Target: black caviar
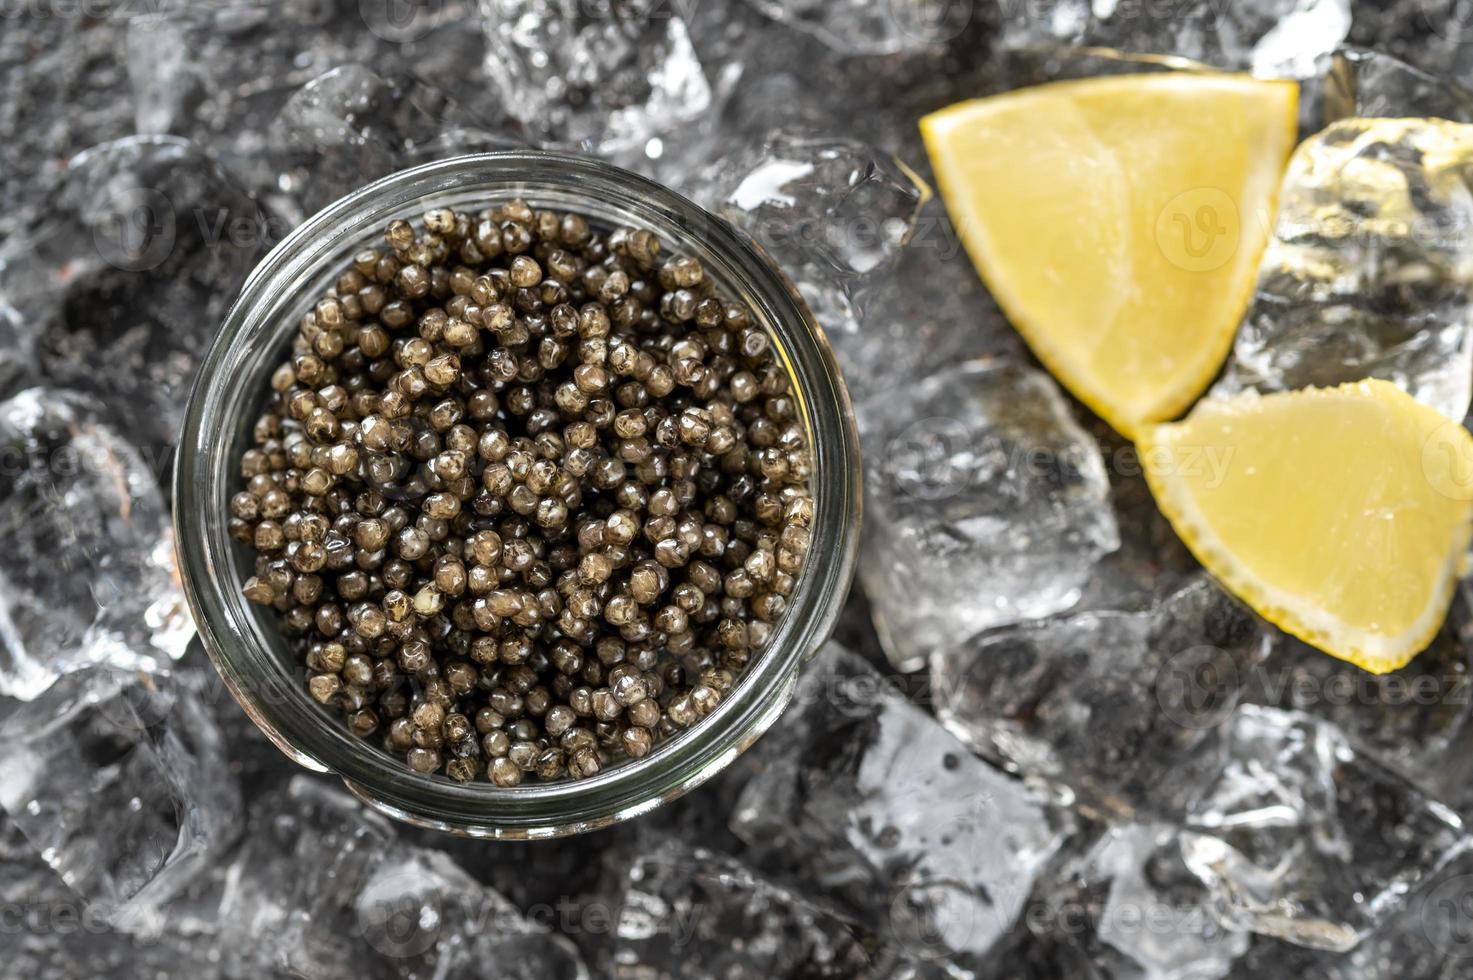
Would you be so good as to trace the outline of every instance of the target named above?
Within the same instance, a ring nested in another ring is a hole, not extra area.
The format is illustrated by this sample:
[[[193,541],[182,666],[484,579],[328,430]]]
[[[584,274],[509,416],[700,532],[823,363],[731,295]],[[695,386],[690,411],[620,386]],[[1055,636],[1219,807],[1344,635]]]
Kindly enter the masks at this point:
[[[246,485],[231,501],[230,532],[257,552],[246,598],[278,609],[285,632],[299,641],[312,698],[343,713],[353,733],[378,739],[416,771],[512,787],[526,778],[586,777],[621,759],[638,757],[716,709],[783,613],[808,547],[813,508],[807,435],[785,371],[745,307],[722,296],[694,257],[664,256],[655,234],[625,227],[603,235],[579,215],[537,210],[516,199],[473,215],[440,208],[424,214],[422,230],[397,220],[385,232],[387,247],[362,250],[302,322],[239,466]]]

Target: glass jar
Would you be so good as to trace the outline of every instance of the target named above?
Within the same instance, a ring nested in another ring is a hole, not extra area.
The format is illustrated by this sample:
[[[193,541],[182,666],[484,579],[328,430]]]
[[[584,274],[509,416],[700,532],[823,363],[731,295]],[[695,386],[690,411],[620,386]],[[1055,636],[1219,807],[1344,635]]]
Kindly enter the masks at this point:
[[[798,670],[831,633],[855,567],[861,503],[859,448],[851,406],[831,351],[802,300],[768,258],[729,225],[654,182],[587,157],[542,151],[510,151],[450,159],[414,168],[370,184],[316,214],[275,247],[251,275],[202,365],[187,410],[175,468],[174,520],[183,581],[201,638],[215,666],[248,715],[288,756],[309,769],[338,774],[353,793],[382,813],[416,825],[474,836],[513,839],[549,837],[581,832],[639,815],[691,789],[727,765],[772,723],[790,699]],[[240,487],[237,463],[248,443],[272,370],[283,359],[301,317],[363,246],[377,243],[390,220],[415,218],[440,205],[475,210],[515,196],[541,207],[581,212],[597,226],[631,225],[656,232],[668,252],[696,255],[727,296],[748,305],[790,374],[813,447],[815,516],[809,554],[788,607],[765,647],[712,714],[638,760],[622,762],[590,778],[502,788],[484,779],[462,784],[441,775],[420,775],[382,749],[377,738],[361,739],[307,695],[299,656],[278,628],[275,611],[250,604],[240,593],[253,557],[227,534],[228,501]]]

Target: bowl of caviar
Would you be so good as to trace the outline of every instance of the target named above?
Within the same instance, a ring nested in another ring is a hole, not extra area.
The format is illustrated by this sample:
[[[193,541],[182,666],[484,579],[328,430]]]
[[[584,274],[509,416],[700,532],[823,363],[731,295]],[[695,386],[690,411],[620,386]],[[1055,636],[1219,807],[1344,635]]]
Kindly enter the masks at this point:
[[[514,150],[438,161],[374,182],[316,214],[278,245],[250,277],[207,357],[187,409],[175,477],[175,523],[185,587],[206,649],[233,694],[271,740],[303,766],[339,774],[354,793],[384,813],[423,826],[478,836],[521,838],[579,833],[642,813],[710,778],[757,738],[786,706],[799,668],[830,633],[854,571],[861,497],[858,440],[843,380],[811,313],[767,255],[724,222],[659,184],[582,155]]]

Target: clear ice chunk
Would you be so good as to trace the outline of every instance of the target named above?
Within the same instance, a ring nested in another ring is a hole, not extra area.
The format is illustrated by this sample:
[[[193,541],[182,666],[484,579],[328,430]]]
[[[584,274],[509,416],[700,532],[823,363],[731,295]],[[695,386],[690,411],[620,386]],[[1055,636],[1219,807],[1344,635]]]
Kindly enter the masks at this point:
[[[902,159],[855,139],[825,135],[810,121],[801,126],[757,130],[762,134],[734,149],[729,146],[684,185],[689,196],[738,227],[764,247],[796,285],[832,344],[865,430],[868,400],[966,356],[1007,349],[988,327],[986,296],[938,205],[933,205],[931,188]],[[756,81],[779,107],[802,101],[790,77],[774,76]],[[761,124],[742,115],[734,124],[739,129]]]
[[[723,159],[696,193],[697,199],[748,233],[771,253],[785,272],[799,280],[862,276],[890,264],[913,236],[921,209],[931,196],[930,188],[910,167],[897,158],[853,139],[813,136],[781,131]]]
[[[841,54],[888,55],[917,50],[946,42],[962,33],[972,15],[972,4],[943,0],[890,0],[880,3],[855,0],[749,0],[755,7],[773,20],[810,34]]]
[[[1224,68],[1247,69],[1262,77],[1307,78],[1317,75],[1317,61],[1331,52],[1346,38],[1351,26],[1351,0],[1252,0],[1224,5],[1213,0],[1184,0],[1164,6],[1127,0],[1062,0],[1056,3],[1004,6],[1004,45],[1011,48],[1051,43],[1087,47],[1114,48],[1129,52],[1168,55],[1205,62]]]
[[[468,15],[458,0],[416,5],[387,2],[348,5],[261,0],[254,3],[173,4],[160,11],[155,3],[122,20],[125,37],[120,47],[138,132],[181,135],[204,147],[258,194],[274,193],[276,177],[267,150],[267,130],[292,91],[334,66],[352,62],[395,61],[401,45],[418,30],[440,27],[433,41],[412,49],[418,69],[431,72],[445,53],[464,51],[445,37],[474,39],[477,32],[464,26]],[[402,21],[402,30],[386,30],[386,20]],[[459,78],[473,56],[459,57]]]
[[[1432,117],[1460,122],[1473,122],[1473,93],[1447,78],[1440,77],[1383,52],[1364,48],[1346,47],[1334,53],[1323,83],[1322,107],[1325,123],[1351,117]]]
[[[1073,605],[1097,560],[1120,545],[1104,465],[1096,441],[1077,425],[1054,382],[1038,370],[1010,363],[972,361],[947,369],[894,396],[884,413],[876,413],[866,441],[866,520],[860,573],[886,653],[900,669],[917,669],[933,651],[946,649],[988,627],[1049,615]]]
[[[745,980],[803,976],[844,977],[867,976],[871,961],[864,932],[832,910],[760,875],[734,857],[647,831],[605,853],[603,877],[595,902],[585,903],[584,910],[597,905],[617,911],[609,943],[602,947],[608,962],[599,964],[606,976]]]
[[[885,445],[874,441],[885,417],[892,414],[895,400],[903,402],[915,384],[975,357],[1023,358],[1022,341],[986,291],[936,201],[923,209],[910,242],[901,250],[894,265],[856,281],[832,284],[800,283],[799,287],[833,345],[856,409],[866,452],[883,452]]]
[[[1467,596],[1457,597],[1443,626],[1430,645],[1402,669],[1376,676],[1280,633],[1276,638],[1273,655],[1252,673],[1254,680],[1244,700],[1311,714],[1335,725],[1356,749],[1361,750],[1424,789],[1430,796],[1464,813],[1473,812],[1473,759],[1465,749],[1473,740],[1473,646],[1473,621]]]
[[[1473,852],[1464,851],[1433,875],[1380,926],[1351,951],[1344,953],[1306,948],[1263,936],[1255,936],[1249,952],[1238,961],[1229,980],[1466,980],[1473,968]]]
[[[228,771],[220,736],[207,712],[186,689],[163,678],[99,668],[67,675],[36,700],[22,705],[0,724],[0,806],[57,873],[98,915],[122,929],[148,934],[159,931],[163,905],[228,848],[239,833],[240,791]]]
[[[1417,892],[1410,896],[1404,907],[1353,950],[1340,964],[1344,980],[1459,980],[1473,972],[1473,851],[1465,851],[1430,878]]]
[[[1280,195],[1277,223],[1261,267],[1256,293],[1216,393],[1280,391],[1377,377],[1393,382],[1420,401],[1459,421],[1467,414],[1473,382],[1473,189],[1473,125],[1425,119],[1349,119],[1334,124],[1302,143],[1291,160]]]
[[[1192,872],[1213,892],[1215,911],[1230,927],[1262,933],[1301,945],[1335,951],[1348,951],[1396,912],[1414,890],[1470,844],[1460,817],[1379,763],[1356,751],[1336,728],[1306,714],[1244,704],[1226,725],[1222,773],[1189,814],[1182,840],[1183,855]]]
[[[1050,780],[1089,812],[1107,817],[1144,813],[1179,815],[1212,772],[1202,770],[1218,725],[1232,713],[1254,668],[1269,653],[1269,634],[1258,617],[1204,575],[1150,610],[1129,612],[1085,611],[993,629],[931,655],[931,676],[939,720],[980,755],[1009,770]]]
[[[225,980],[226,976],[210,943],[162,933],[141,936],[124,932],[82,902],[32,847],[23,834],[0,811],[0,903],[6,915],[5,975],[50,980],[87,977],[188,977],[192,980]]]
[[[371,181],[414,164],[444,156],[508,148],[519,144],[509,134],[501,133],[437,89],[407,74],[386,75],[357,63],[338,66],[302,86],[287,101],[269,130],[269,144],[280,175],[278,184],[311,213]]]
[[[712,104],[712,90],[693,47],[678,4],[664,4],[654,0],[481,0],[480,11],[486,42],[484,69],[510,113],[541,139],[607,153],[630,149],[698,117]]]
[[[269,228],[253,198],[195,145],[175,137],[137,136],[96,146],[70,159],[48,220],[31,232],[0,243],[0,309],[11,307],[25,328],[44,377],[54,383],[99,396],[113,412],[114,424],[164,471],[164,454],[174,443],[196,367],[249,272],[268,244]]]
[[[532,924],[502,896],[475,880],[445,854],[400,842],[390,824],[350,797],[302,775],[283,788],[260,798],[252,809],[250,831],[228,870],[209,921],[222,946],[231,951],[233,970],[244,975],[286,974],[332,980],[368,977],[473,977],[479,964],[499,963],[497,975],[522,980],[587,980],[581,958],[567,940]]]
[[[1143,980],[1212,980],[1226,975],[1249,946],[1249,934],[1225,928],[1211,913],[1209,893],[1184,864],[1174,824],[1130,822],[1107,828],[1085,853],[1067,862],[1046,894],[1034,898],[1028,916],[1031,924],[1047,923],[1062,940],[1078,949],[1102,977],[1128,977]]]
[[[741,795],[730,825],[760,870],[795,879],[831,900],[855,920],[914,959],[976,963],[1014,923],[1034,881],[1066,837],[1068,816],[1039,800],[1023,785],[981,762],[924,711],[906,701],[872,666],[837,645],[829,644],[801,677],[792,707],[756,749],[755,774]]]
[[[1248,951],[1237,960],[1226,980],[1372,980],[1372,978],[1350,973],[1352,967],[1350,955],[1299,946],[1267,936],[1253,934]],[[1404,978],[1398,975],[1395,980],[1409,980],[1412,975],[1425,980],[1433,979],[1419,974],[1410,974]]]
[[[0,403],[0,452],[7,464],[0,468],[0,531],[8,545],[0,562],[0,694],[29,701],[41,694],[63,673],[100,662],[127,669],[157,670],[182,655],[194,629],[173,573],[173,546],[168,513],[158,488],[159,468],[102,421],[109,414],[89,398],[55,389],[31,388]]]

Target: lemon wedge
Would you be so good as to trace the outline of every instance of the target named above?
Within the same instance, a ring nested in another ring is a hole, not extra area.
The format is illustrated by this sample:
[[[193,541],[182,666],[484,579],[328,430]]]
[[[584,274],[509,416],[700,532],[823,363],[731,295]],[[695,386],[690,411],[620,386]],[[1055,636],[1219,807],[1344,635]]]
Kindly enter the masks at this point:
[[[1204,399],[1184,421],[1144,429],[1138,442],[1144,473],[1161,509],[1192,552],[1225,585],[1267,619],[1318,648],[1376,674],[1398,669],[1429,644],[1445,617],[1473,528],[1473,437],[1463,428],[1384,381],[1368,380],[1331,388]]]
[[[988,288],[1039,358],[1076,396],[1128,438],[1142,425],[1175,418],[1199,395],[1220,368],[1250,298],[1260,258],[1272,228],[1277,190],[1297,132],[1297,87],[1292,83],[1217,73],[1167,72],[1060,82],[954,105],[922,118],[920,125],[940,189],[958,233]]]

